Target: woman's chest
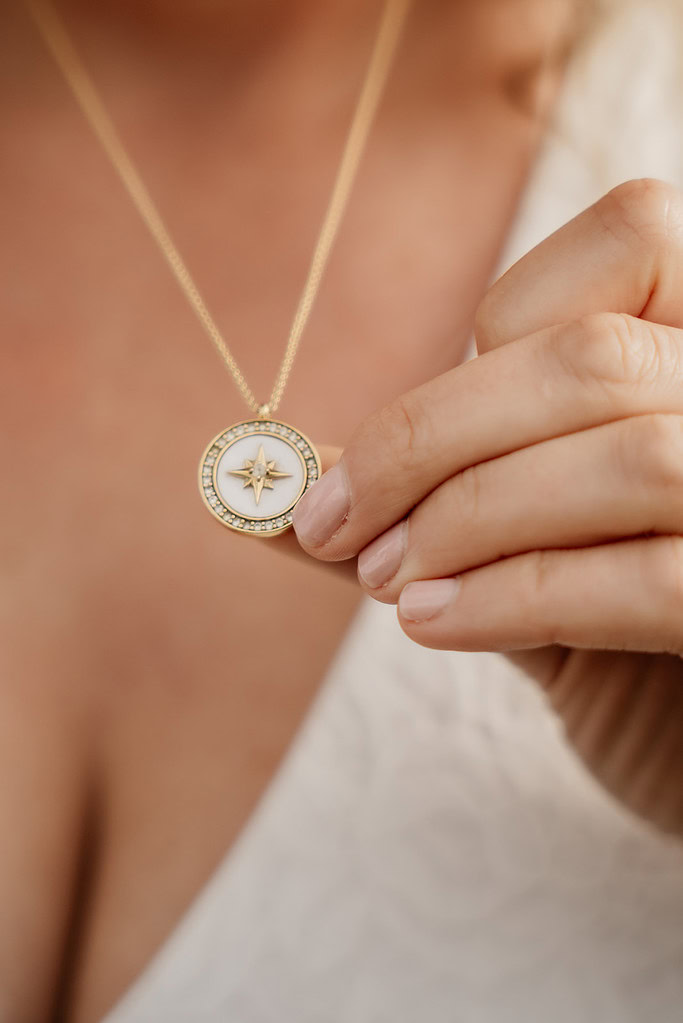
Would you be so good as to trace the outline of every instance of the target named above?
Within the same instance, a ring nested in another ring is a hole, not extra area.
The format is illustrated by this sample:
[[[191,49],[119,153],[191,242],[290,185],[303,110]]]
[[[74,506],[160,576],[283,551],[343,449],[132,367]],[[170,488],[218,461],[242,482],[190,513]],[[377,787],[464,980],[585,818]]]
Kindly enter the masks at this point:
[[[40,558],[56,550],[65,593],[81,594],[90,614],[100,603],[140,604],[163,631],[173,599],[208,622],[255,599],[281,601],[291,590],[291,567],[218,528],[201,506],[196,489],[196,463],[209,438],[246,413],[232,380],[116,181],[81,139],[85,176],[82,186],[70,179],[66,193],[43,187],[43,215],[11,217],[8,300],[3,315],[11,366],[4,410],[13,434],[12,530],[25,558]],[[473,143],[474,154],[449,135],[440,148],[430,136],[420,157],[397,156],[386,143],[370,153],[307,328],[278,414],[319,442],[342,446],[359,419],[395,396],[459,362],[467,341],[473,312],[493,264],[516,199],[529,148],[528,128],[508,137],[514,173],[493,171],[485,144]],[[265,400],[272,389],[315,237],[314,223],[325,202],[322,188],[306,199],[283,173],[283,194],[296,208],[273,212],[255,200],[270,179],[260,169],[257,181],[245,182],[245,169],[236,163],[227,188],[175,196],[185,256],[219,327],[258,399]],[[35,170],[16,189],[13,208],[28,209],[45,169]],[[89,642],[106,644],[115,620],[107,613],[104,636],[93,622]],[[56,157],[51,171],[66,184],[65,168]],[[135,649],[131,636],[121,638],[118,648]]]
[[[290,741],[357,604],[357,592],[313,566],[293,563],[256,538],[235,537],[209,517],[196,490],[197,460],[210,437],[246,413],[229,378],[150,240],[103,166],[85,153],[82,188],[57,166],[69,189],[47,188],[42,216],[13,219],[11,278],[16,284],[3,316],[14,366],[4,408],[12,429],[8,530],[13,553],[26,578],[41,579],[24,609],[41,626],[59,606],[62,626],[53,637],[52,662],[87,675],[97,715],[97,747],[107,839],[95,880],[83,937],[84,1002],[122,989],[238,832]],[[473,316],[515,203],[528,153],[529,137],[509,131],[510,167],[494,170],[486,144],[468,151],[464,135],[439,147],[432,139],[420,156],[385,148],[371,153],[304,337],[279,414],[320,443],[344,444],[355,424],[377,406],[460,361]],[[184,221],[177,241],[255,394],[267,397],[279,363],[325,200],[322,188],[285,215],[208,186],[192,197],[175,196]],[[41,174],[34,170],[14,199],[28,210]],[[125,907],[140,898],[148,906],[144,928],[133,926]],[[196,836],[179,849],[178,834]]]

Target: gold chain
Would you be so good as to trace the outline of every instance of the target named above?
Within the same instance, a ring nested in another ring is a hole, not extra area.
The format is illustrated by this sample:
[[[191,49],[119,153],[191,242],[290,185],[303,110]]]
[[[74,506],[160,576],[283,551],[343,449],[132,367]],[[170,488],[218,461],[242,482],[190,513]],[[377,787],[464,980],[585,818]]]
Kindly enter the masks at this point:
[[[300,340],[312,309],[347,202],[387,77],[411,0],[386,0],[376,40],[348,134],[330,198],[313,254],[304,286],[290,331],[284,355],[269,401],[264,405],[258,402],[206,305],[161,216],[127,151],[57,12],[48,0],[26,0],[32,18],[70,87],[82,111],[109,158],[121,181],[160,249],[199,320],[224,361],[239,391],[252,412],[267,415],[274,413],[281,401],[297,352]]]

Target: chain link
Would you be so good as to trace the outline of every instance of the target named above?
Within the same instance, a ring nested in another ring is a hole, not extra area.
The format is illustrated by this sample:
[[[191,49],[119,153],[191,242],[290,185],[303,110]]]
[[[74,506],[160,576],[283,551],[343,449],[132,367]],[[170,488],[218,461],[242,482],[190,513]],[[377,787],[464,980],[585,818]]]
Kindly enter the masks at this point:
[[[249,386],[222,334],[207,307],[158,210],[128,153],[56,10],[48,0],[26,0],[32,18],[65,78],[88,123],[101,144],[127,192],[161,251],[204,329],[223,360],[241,395],[252,412],[262,415],[272,415],[279,406],[337,234],[410,4],[410,0],[386,0],[376,40],[348,134],[328,205],[312,257],[307,276],[290,331],[284,355],[268,402],[260,403]]]

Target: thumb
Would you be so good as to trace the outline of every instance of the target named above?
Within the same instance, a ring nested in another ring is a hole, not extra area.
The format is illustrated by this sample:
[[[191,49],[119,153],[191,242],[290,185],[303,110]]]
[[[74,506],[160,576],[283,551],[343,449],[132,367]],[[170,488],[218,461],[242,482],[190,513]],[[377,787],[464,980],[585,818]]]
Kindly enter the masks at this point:
[[[268,541],[269,545],[289,556],[315,564],[322,570],[357,583],[356,558],[337,562],[323,562],[313,558],[303,551],[292,528],[284,533]],[[318,450],[321,460],[323,473],[338,462],[342,452],[341,448],[333,446],[318,446]]]

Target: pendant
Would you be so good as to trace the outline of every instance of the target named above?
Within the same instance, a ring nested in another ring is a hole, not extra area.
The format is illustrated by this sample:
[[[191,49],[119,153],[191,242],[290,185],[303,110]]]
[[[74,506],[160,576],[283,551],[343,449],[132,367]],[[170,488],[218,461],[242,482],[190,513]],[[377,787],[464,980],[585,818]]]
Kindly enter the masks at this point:
[[[311,442],[303,433],[280,421],[256,418],[235,423],[212,439],[202,457],[199,470],[199,485],[203,500],[211,514],[227,527],[238,532],[268,537],[279,535],[291,527],[293,510],[300,498],[321,475],[321,465],[319,455]]]

